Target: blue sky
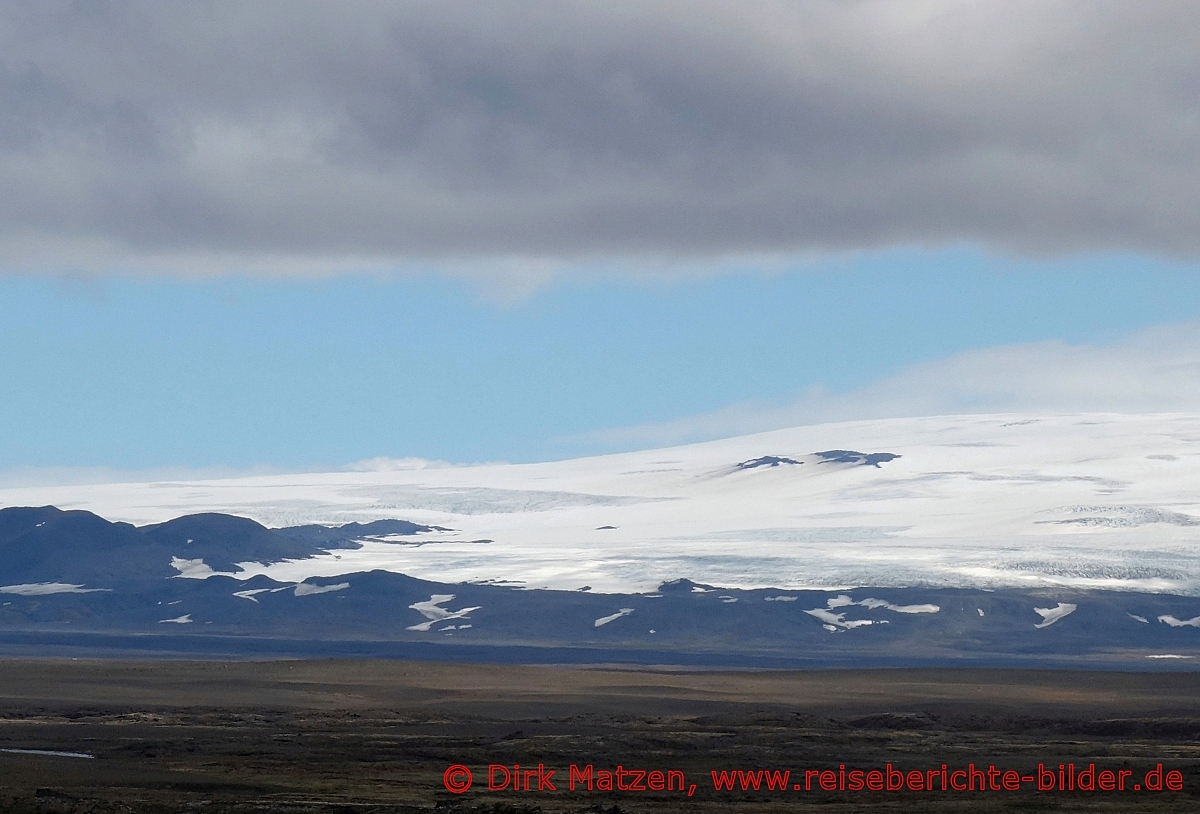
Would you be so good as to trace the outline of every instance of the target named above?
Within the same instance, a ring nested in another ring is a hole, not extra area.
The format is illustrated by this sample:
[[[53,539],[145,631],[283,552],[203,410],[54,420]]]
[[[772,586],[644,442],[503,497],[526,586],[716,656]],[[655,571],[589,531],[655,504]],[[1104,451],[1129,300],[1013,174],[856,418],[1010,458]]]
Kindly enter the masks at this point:
[[[0,468],[328,467],[379,457],[526,461],[680,442],[815,421],[963,411],[1200,410],[1200,140],[1197,136],[1200,11],[1178,0],[1130,4],[1069,0],[1000,4],[726,0],[535,4],[506,1],[380,3],[266,2],[0,3]]]
[[[816,385],[837,393],[855,391],[912,366],[974,349],[1058,339],[1074,344],[1108,343],[1148,327],[1200,318],[1200,278],[1195,267],[1115,254],[1045,261],[1002,258],[965,248],[936,252],[900,250],[814,260],[786,270],[745,268],[714,277],[665,280],[591,274],[585,282],[569,273],[514,301],[498,301],[476,282],[443,274],[351,275],[311,280],[238,275],[206,280],[171,277],[11,277],[0,279],[1,425],[0,467],[323,467],[376,457],[420,457],[454,461],[546,459],[611,450],[594,431],[674,421],[747,401],[782,406]]]

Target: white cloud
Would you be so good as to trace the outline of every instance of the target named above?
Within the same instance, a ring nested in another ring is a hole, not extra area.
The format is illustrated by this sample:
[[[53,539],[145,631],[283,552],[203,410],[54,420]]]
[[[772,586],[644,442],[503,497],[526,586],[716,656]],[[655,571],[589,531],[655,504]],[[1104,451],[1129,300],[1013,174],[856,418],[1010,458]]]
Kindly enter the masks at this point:
[[[787,405],[747,402],[731,405],[714,412],[663,423],[600,431],[577,438],[607,448],[648,448],[830,421],[956,414],[1114,412],[1131,413],[1200,412],[1200,321],[1153,328],[1109,344],[1073,344],[1057,340],[980,349],[913,366],[862,389],[836,394],[815,387]]]
[[[159,623],[189,624],[193,622],[191,618],[191,613],[174,618],[159,620]]]

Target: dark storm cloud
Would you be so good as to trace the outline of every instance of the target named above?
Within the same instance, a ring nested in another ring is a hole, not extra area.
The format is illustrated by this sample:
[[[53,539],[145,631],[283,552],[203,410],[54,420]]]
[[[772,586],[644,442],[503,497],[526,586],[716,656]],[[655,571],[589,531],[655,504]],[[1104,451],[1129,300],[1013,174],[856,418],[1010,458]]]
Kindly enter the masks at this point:
[[[695,258],[718,254],[797,252],[970,241],[1017,252],[1128,250],[1191,258],[1200,250],[1200,8],[1191,2],[972,2],[450,3],[288,3],[1,3],[0,10],[0,239],[10,267],[88,265],[88,257],[193,259],[214,256],[414,261],[495,256]]]

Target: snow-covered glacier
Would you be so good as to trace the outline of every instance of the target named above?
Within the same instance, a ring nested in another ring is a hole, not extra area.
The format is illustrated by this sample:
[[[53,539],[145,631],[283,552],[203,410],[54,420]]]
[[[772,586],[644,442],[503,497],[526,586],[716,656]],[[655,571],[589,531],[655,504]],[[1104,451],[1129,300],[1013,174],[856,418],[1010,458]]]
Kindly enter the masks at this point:
[[[300,559],[238,565],[240,579],[260,574],[288,583],[380,569],[444,583],[485,583],[612,593],[652,592],[664,582],[680,579],[730,588],[837,589],[851,586],[1104,589],[1200,596],[1200,415],[976,415],[874,420],[807,426],[671,448],[535,464],[448,465],[409,461],[352,471],[60,486],[14,485],[0,487],[0,506],[55,505],[141,525],[201,511],[241,515],[274,527],[400,518],[438,528],[419,537],[365,535],[360,545]]]

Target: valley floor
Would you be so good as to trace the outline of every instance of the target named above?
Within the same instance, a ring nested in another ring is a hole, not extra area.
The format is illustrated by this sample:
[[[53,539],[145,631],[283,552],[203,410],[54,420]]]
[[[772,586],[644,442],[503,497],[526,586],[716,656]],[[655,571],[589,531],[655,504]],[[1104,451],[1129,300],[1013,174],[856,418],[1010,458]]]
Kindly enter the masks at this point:
[[[638,669],[531,667],[354,660],[221,662],[0,659],[0,812],[281,811],[646,812],[855,811],[1200,811],[1200,685],[1194,674],[986,670],[754,671],[726,672]],[[1182,791],[1040,792],[1025,783],[1020,791],[820,791],[820,771],[885,769],[887,763],[904,772],[976,767],[1036,772],[1038,764],[1130,772],[1129,785],[1160,765],[1183,776]],[[691,792],[638,790],[636,775],[624,775],[626,790],[600,791],[600,771],[631,770],[681,771]],[[536,772],[529,791],[487,791],[488,764],[535,769],[540,762],[556,790],[537,790]],[[444,773],[456,763],[471,769],[474,787],[459,796],[446,791]],[[791,771],[785,790],[741,788],[758,771]],[[593,767],[594,789],[568,789],[570,764]],[[734,789],[714,789],[713,772],[730,772]]]

